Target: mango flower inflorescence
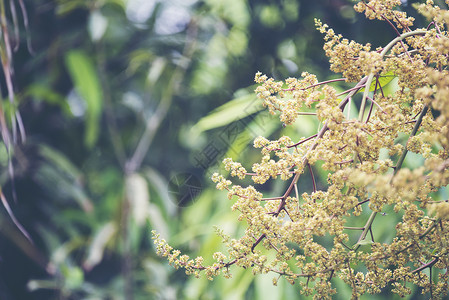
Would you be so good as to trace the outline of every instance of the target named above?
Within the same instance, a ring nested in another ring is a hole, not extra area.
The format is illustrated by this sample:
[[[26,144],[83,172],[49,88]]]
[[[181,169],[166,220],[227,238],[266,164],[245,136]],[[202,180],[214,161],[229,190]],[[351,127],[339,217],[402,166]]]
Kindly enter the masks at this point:
[[[214,253],[215,264],[204,266],[202,258],[192,259],[171,248],[158,234],[153,233],[158,253],[166,258],[176,267],[184,268],[187,274],[198,276],[203,271],[210,280],[221,273],[226,277],[231,277],[230,269],[233,265],[251,269],[254,274],[275,273],[274,284],[282,277],[292,283],[299,283],[303,294],[320,298],[329,298],[337,292],[332,280],[337,277],[351,287],[353,300],[366,293],[379,293],[387,286],[402,297],[411,293],[413,285],[432,298],[441,298],[448,294],[449,234],[449,204],[447,199],[436,200],[435,193],[449,184],[449,11],[437,6],[430,0],[415,7],[430,20],[428,28],[412,29],[414,19],[397,9],[401,0],[358,1],[354,9],[370,18],[388,22],[397,34],[396,38],[383,48],[373,49],[369,43],[364,45],[345,39],[319,20],[315,21],[318,30],[325,35],[324,51],[329,58],[331,71],[342,74],[342,79],[353,87],[340,94],[331,86],[336,80],[319,82],[314,74],[303,73],[300,79],[289,78],[282,82],[257,72],[255,79],[259,86],[254,91],[271,114],[278,114],[281,122],[287,126],[294,123],[304,111],[313,109],[322,124],[315,135],[295,141],[285,135],[273,141],[261,136],[254,140],[254,147],[261,150],[261,160],[248,171],[242,164],[229,158],[224,160],[224,166],[231,176],[239,179],[251,178],[255,184],[263,184],[270,180],[280,179],[287,182],[285,192],[277,197],[266,198],[253,185],[241,186],[218,174],[214,174],[212,179],[220,190],[227,190],[229,199],[235,200],[232,209],[239,212],[239,221],[244,221],[247,227],[244,235],[236,240],[217,230],[227,248],[227,254]],[[299,193],[297,184],[317,166],[328,172],[327,186],[319,190],[314,181],[310,192]],[[377,240],[375,220],[387,210],[398,216],[392,220],[391,229],[396,235],[391,239]],[[359,119],[348,119],[343,112],[350,99],[356,95],[361,98]],[[397,79],[397,90],[385,93],[380,79],[385,74],[393,74]],[[423,164],[410,170],[403,163],[408,153],[420,156]],[[331,245],[322,243],[324,236],[332,238]],[[359,227],[352,227],[348,224],[363,224]],[[265,255],[271,251],[276,255]]]

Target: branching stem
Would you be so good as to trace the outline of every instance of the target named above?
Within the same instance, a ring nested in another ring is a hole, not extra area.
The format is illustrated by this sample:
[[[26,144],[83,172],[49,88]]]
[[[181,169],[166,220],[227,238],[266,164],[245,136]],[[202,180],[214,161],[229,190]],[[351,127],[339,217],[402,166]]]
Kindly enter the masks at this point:
[[[386,55],[397,42],[400,42],[406,38],[411,36],[418,35],[424,35],[428,32],[424,30],[417,30],[408,32],[402,34],[394,39],[386,46],[385,47],[380,54],[382,58]],[[366,100],[368,96],[371,83],[375,75],[376,74],[372,73],[368,75],[368,78],[366,82],[366,86],[364,91],[361,105],[359,113],[359,120],[362,121],[365,109],[366,104]]]

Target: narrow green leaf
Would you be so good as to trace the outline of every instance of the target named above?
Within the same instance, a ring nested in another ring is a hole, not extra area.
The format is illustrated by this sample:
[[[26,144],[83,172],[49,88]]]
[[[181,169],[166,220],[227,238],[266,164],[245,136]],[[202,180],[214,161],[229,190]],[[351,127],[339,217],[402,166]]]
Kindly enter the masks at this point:
[[[83,0],[72,0],[70,1],[64,1],[58,5],[57,4],[56,10],[56,14],[59,16],[63,16],[71,12],[76,9],[85,7],[88,4]]]
[[[61,268],[61,272],[64,277],[65,281],[64,284],[67,289],[75,289],[80,288],[84,281],[84,272],[78,267],[70,267],[64,264]]]
[[[61,152],[49,146],[44,144],[39,144],[39,154],[47,160],[48,162],[56,167],[72,180],[73,182],[81,181],[82,176],[82,172]]]
[[[360,241],[357,243],[360,245],[370,245],[374,243],[372,242],[374,241],[365,239]]]
[[[255,295],[254,299],[282,299],[283,289],[277,286],[273,285],[273,278],[277,276],[273,274],[261,274],[255,278],[254,281],[255,287],[256,285],[255,291]]]
[[[47,163],[42,164],[35,174],[35,178],[41,185],[43,187],[47,188],[55,194],[61,193],[60,198],[69,196],[76,200],[86,212],[92,211],[93,205],[88,196],[87,196],[81,183],[83,177],[81,172],[75,165],[71,163],[69,159],[57,150],[42,144],[39,148],[39,152],[46,161]]]
[[[280,123],[278,119],[272,117],[267,111],[263,111],[265,112],[258,113],[250,123],[244,128],[242,128],[242,131],[230,137],[230,144],[225,157],[230,157],[234,159],[234,160],[238,160],[240,154],[248,147],[252,148],[252,144],[254,140],[257,136],[262,135],[269,137],[272,133],[280,127]]]
[[[100,120],[102,107],[102,92],[100,83],[94,65],[86,54],[79,50],[74,50],[67,53],[65,61],[66,65],[76,90],[86,103],[87,108],[86,115],[85,145],[90,148],[94,145],[98,137]]]
[[[147,182],[142,175],[137,173],[134,173],[127,176],[125,182],[126,192],[126,196],[130,206],[132,219],[133,219],[138,227],[140,227],[144,225],[148,216],[149,205],[150,199]]]
[[[161,212],[164,214],[164,218],[169,218],[175,215],[178,208],[175,204],[176,202],[172,199],[167,191],[167,187],[169,183],[167,181],[157,170],[149,167],[143,171],[143,174],[147,180],[149,185],[151,186],[151,190],[157,193],[158,197],[154,197],[155,199],[151,200],[161,208]]]
[[[112,222],[108,222],[99,228],[94,237],[90,245],[89,249],[87,253],[87,257],[84,262],[83,266],[86,270],[90,270],[99,263],[100,263],[103,258],[104,251],[108,242],[109,242],[116,232],[117,230],[116,225]]]
[[[388,84],[395,78],[398,77],[392,71],[388,71],[388,72],[380,76],[379,77],[377,81],[378,82],[377,86],[377,90],[384,87]],[[369,91],[372,92],[376,89],[376,80],[373,79],[372,83],[371,83]],[[361,92],[363,93],[365,89],[363,88],[359,90],[359,94]]]
[[[61,95],[44,85],[40,84],[32,84],[26,89],[24,97],[31,97],[38,101],[44,101],[50,104],[59,106],[62,110],[66,116],[72,117],[73,115],[67,102],[65,98]]]
[[[194,128],[200,132],[206,131],[212,129],[224,126],[230,123],[244,118],[263,109],[263,107],[257,99],[255,94],[251,93],[234,99],[219,107],[206,116],[200,119],[198,123],[194,125]]]

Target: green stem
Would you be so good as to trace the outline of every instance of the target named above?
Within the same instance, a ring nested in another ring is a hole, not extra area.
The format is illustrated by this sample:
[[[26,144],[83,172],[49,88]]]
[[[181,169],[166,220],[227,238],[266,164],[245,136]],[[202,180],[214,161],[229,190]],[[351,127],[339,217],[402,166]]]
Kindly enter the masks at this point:
[[[397,37],[387,44],[380,54],[381,54],[382,59],[396,43],[408,37],[416,35],[423,35],[428,32],[424,30],[417,30],[415,31],[407,32]],[[376,74],[372,73],[368,75],[363,95],[360,109],[359,114],[359,121],[362,123],[367,99],[372,81],[375,75]],[[370,229],[375,218],[378,212],[373,211],[370,216],[364,227],[363,231],[353,249],[356,251],[360,246],[360,242],[364,240],[367,234]],[[419,117],[411,134],[410,137],[415,135],[421,123],[423,117],[427,111],[428,107],[425,106]],[[405,149],[398,161],[395,169],[394,174],[395,175],[401,167],[407,153],[407,149]]]
[[[424,116],[427,112],[428,110],[428,106],[426,105],[421,112],[410,135],[410,137],[416,135],[417,131],[421,124]],[[400,158],[399,158],[394,171],[394,175],[396,175],[396,174],[401,167],[404,160],[408,152],[407,148],[405,148]]]
[[[370,216],[367,222],[364,227],[363,231],[354,247],[353,246],[354,251],[358,251],[356,250],[362,245],[359,243],[365,239],[368,232],[371,227],[374,220],[377,214],[377,212],[373,211]]]
[[[328,122],[326,121],[323,126],[323,127],[316,135],[314,143],[310,146],[307,152],[303,157],[302,163],[303,169],[308,163],[308,156],[317,146],[319,140],[323,137],[325,133],[328,129]],[[283,194],[281,203],[279,205],[275,215],[276,217],[280,212],[284,208],[287,197],[289,196],[300,177],[301,173],[296,173],[285,193]],[[359,82],[339,104],[338,107],[341,111],[343,111],[350,98],[356,94],[364,85],[367,77],[363,77]]]
[[[360,242],[364,240],[365,239],[367,234],[370,229],[375,218],[377,214],[377,212],[373,211],[370,216],[364,227],[363,231],[357,242],[354,246],[353,249],[356,251],[360,246]],[[428,106],[424,106],[424,107],[420,114],[410,135],[409,139],[414,136],[415,136],[422,122],[423,118],[427,112],[428,110]],[[394,171],[393,176],[390,181],[391,182],[394,176],[402,166],[404,160],[407,154],[408,150],[405,148],[402,154],[397,163]]]
[[[380,54],[381,54],[382,59],[384,57],[397,42],[401,41],[406,38],[415,35],[423,35],[427,33],[427,31],[423,30],[414,30],[416,31],[407,32],[399,36],[394,39],[388,44],[385,47]],[[366,84],[359,113],[359,120],[363,122],[363,117],[365,109],[366,104],[366,100],[370,89],[371,83],[375,75],[374,73],[370,73],[368,77]]]
[[[371,83],[373,79],[374,75],[374,73],[369,74],[369,75],[367,79],[367,83],[366,83],[362,100],[359,113],[359,121],[362,122],[366,105],[366,99],[367,99]]]

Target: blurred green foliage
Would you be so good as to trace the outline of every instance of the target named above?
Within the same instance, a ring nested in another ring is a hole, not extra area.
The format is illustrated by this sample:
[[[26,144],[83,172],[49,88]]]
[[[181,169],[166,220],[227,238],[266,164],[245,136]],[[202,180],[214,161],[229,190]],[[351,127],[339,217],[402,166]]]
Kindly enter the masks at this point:
[[[210,282],[204,279],[188,278],[155,255],[149,232],[154,228],[175,246],[189,253],[203,255],[206,259],[221,247],[220,239],[213,233],[213,226],[217,225],[231,235],[242,232],[226,198],[210,184],[208,176],[218,168],[223,157],[230,156],[250,163],[257,158],[251,148],[253,137],[286,134],[298,138],[309,135],[318,125],[305,117],[303,123],[285,129],[262,110],[252,93],[254,73],[261,71],[281,79],[306,71],[317,74],[322,81],[329,78],[328,64],[323,55],[321,35],[314,28],[313,18],[320,18],[347,37],[364,40],[365,21],[353,13],[351,1],[249,0],[179,0],[167,1],[145,0],[36,0],[24,2],[0,0],[5,7],[8,30],[19,30],[20,38],[13,41],[18,48],[12,55],[15,104],[20,112],[27,135],[27,141],[18,141],[8,154],[4,142],[0,143],[0,180],[1,190],[19,222],[31,236],[32,242],[25,237],[2,205],[0,217],[0,299],[290,299],[299,297],[298,287],[293,287],[281,280],[276,288],[271,283],[272,275],[253,277],[251,273],[236,269],[233,279]],[[368,35],[380,44],[394,36],[394,32],[385,33],[387,26],[375,23]],[[27,15],[16,13],[22,23],[13,23],[13,12],[23,4]],[[8,108],[4,76],[1,82],[3,107]],[[282,187],[274,184],[265,188],[275,195]],[[187,191],[193,193],[181,202]],[[194,189],[184,189],[192,182]],[[32,47],[25,47],[28,38]],[[12,166],[14,176],[7,170]]]

